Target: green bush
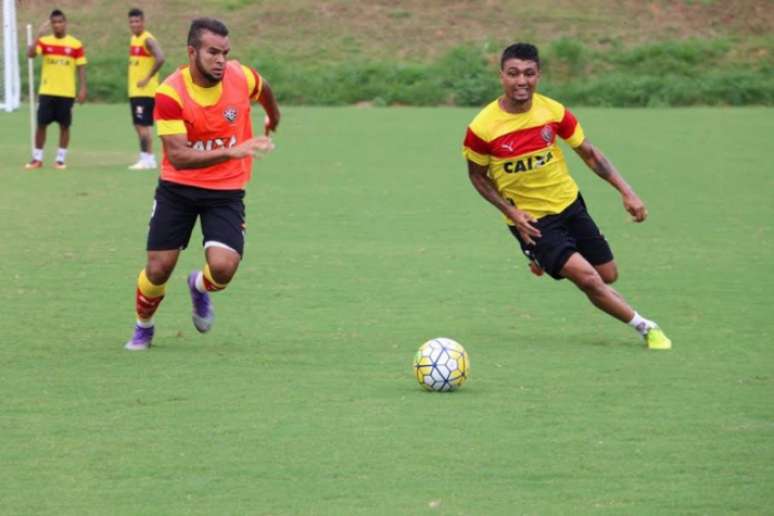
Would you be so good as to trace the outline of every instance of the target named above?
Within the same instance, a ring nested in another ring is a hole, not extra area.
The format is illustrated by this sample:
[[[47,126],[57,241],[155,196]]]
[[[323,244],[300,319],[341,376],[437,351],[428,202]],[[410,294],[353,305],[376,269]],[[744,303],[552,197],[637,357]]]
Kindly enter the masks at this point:
[[[740,72],[731,70],[715,72],[695,78],[690,78],[678,75],[667,75],[660,77],[641,76],[634,77],[620,73],[610,73],[586,80],[563,84],[549,84],[544,89],[547,94],[555,96],[567,104],[579,105],[628,107],[719,105],[772,105],[774,101],[774,77],[753,71]]]
[[[767,57],[752,63],[739,62],[731,53],[734,47],[728,40],[694,40],[663,42],[626,49],[613,45],[608,50],[593,50],[570,38],[561,38],[550,44],[543,56],[544,79],[540,90],[570,105],[612,106],[774,105],[774,63]],[[417,62],[375,61],[360,57],[328,65],[264,53],[256,53],[245,55],[245,62],[255,63],[261,72],[271,83],[279,101],[284,104],[345,105],[360,102],[371,102],[376,105],[439,105],[482,106],[501,93],[497,71],[499,55],[486,46],[463,45],[452,49],[434,62],[427,63]],[[101,55],[92,58],[88,66],[90,101],[126,102],[126,58],[122,55]],[[161,74],[171,73],[172,65],[167,65]]]
[[[552,42],[549,48],[548,55],[544,61],[543,68],[550,71],[550,77],[565,77],[576,76],[584,71],[588,51],[581,42],[571,38],[563,37]]]
[[[680,74],[689,75],[709,69],[713,62],[725,56],[732,47],[727,40],[700,40],[692,39],[683,41],[669,41],[646,45],[627,50],[620,50],[608,53],[600,53],[599,58],[607,61],[616,67],[633,74],[646,74],[656,76],[663,74]]]
[[[453,49],[443,56],[435,66],[429,68],[430,74],[435,69],[440,79],[440,85],[447,94],[440,93],[436,103],[448,96],[455,105],[480,105],[489,101],[499,93],[498,79],[496,73],[496,67],[489,62],[484,51],[472,46],[461,46]]]

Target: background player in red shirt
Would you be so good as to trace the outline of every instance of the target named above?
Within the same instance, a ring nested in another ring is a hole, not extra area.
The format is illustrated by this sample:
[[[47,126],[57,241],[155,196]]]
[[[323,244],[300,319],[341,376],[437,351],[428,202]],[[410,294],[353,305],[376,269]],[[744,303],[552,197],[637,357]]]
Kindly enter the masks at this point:
[[[147,242],[147,264],[138,277],[136,296],[137,323],[132,337],[124,347],[129,350],[144,350],[150,347],[154,332],[153,316],[164,296],[166,283],[175,267],[180,251],[187,246],[195,221],[200,218],[206,259],[204,270],[191,272],[187,282],[192,300],[194,326],[202,333],[209,331],[215,315],[208,293],[224,289],[233,277],[240,263],[244,244],[244,187],[250,179],[253,155],[274,149],[269,133],[276,130],[280,116],[279,109],[270,87],[255,70],[226,59],[231,49],[227,29],[222,22],[208,17],[192,21],[188,37],[189,65],[179,69],[166,79],[156,92],[155,117],[164,152],[160,180],[156,191]],[[252,137],[250,101],[260,102],[266,112],[265,136]]]

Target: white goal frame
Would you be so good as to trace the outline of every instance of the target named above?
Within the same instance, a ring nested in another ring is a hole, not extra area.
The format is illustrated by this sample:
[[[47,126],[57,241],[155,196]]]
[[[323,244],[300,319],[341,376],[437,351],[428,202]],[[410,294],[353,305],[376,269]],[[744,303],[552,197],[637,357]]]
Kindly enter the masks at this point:
[[[15,0],[2,0],[2,42],[3,58],[2,62],[3,84],[3,94],[0,100],[0,109],[9,112],[19,108],[21,104],[21,87],[19,61],[19,55]]]

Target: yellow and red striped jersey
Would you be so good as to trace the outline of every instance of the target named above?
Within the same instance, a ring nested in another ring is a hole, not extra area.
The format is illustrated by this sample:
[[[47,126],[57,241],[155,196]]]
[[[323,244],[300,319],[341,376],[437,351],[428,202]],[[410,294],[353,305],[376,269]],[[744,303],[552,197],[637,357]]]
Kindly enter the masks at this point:
[[[36,43],[36,53],[43,56],[39,94],[74,98],[76,93],[76,81],[75,77],[76,67],[87,63],[83,44],[70,34],[58,39],[54,34],[40,37]]]
[[[500,106],[499,99],[486,106],[474,119],[468,127],[463,147],[463,154],[468,160],[488,168],[488,175],[494,182],[498,191],[507,201],[536,218],[561,212],[575,200],[578,194],[578,187],[570,175],[562,150],[558,147],[557,136],[561,137],[573,148],[579,146],[585,138],[583,130],[572,113],[556,100],[534,93],[531,108],[528,112],[515,114],[504,111]],[[509,225],[514,223],[506,218]]]
[[[137,97],[154,97],[156,89],[159,84],[158,73],[153,76],[146,86],[141,88],[136,85],[138,81],[145,79],[155,64],[155,58],[148,48],[147,43],[147,39],[156,39],[149,31],[145,31],[138,36],[133,34],[130,41],[129,54],[128,79],[128,95],[130,98]]]

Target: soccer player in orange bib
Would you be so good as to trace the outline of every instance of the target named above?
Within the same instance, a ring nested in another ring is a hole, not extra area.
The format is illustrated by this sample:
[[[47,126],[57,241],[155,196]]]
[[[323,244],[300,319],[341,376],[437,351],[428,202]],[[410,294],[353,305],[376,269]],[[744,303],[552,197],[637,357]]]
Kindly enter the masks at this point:
[[[152,149],[152,134],[154,103],[155,92],[159,84],[158,73],[165,61],[161,46],[151,33],[145,29],[145,20],[143,11],[134,7],[128,14],[130,30],[132,34],[129,47],[128,90],[132,120],[140,141],[140,153],[138,161],[129,167],[130,170],[145,170],[158,168]]]
[[[77,100],[81,104],[86,100],[87,90],[85,66],[87,62],[83,44],[77,39],[67,33],[67,21],[63,11],[56,9],[51,12],[48,20],[39,28],[36,40],[27,49],[28,58],[33,58],[39,55],[43,56],[39,92],[35,143],[31,161],[25,165],[25,169],[37,169],[43,166],[43,150],[46,138],[47,126],[56,121],[60,128],[59,143],[54,166],[58,169],[66,169],[65,161],[69,144],[73,102],[76,98],[76,72],[79,85]],[[45,34],[50,27],[52,34]]]
[[[181,250],[187,246],[197,217],[201,223],[206,262],[203,270],[192,272],[186,280],[193,306],[192,318],[198,332],[208,332],[215,317],[209,294],[226,288],[238,268],[244,248],[244,189],[250,178],[253,156],[272,151],[273,144],[269,134],[276,130],[280,117],[279,109],[269,84],[253,69],[227,58],[230,48],[227,27],[221,22],[211,18],[199,18],[192,21],[188,36],[189,64],[178,69],[163,82],[156,92],[154,117],[163,146],[163,161],[149,226],[146,267],[139,274],[135,296],[137,321],[133,335],[124,347],[128,350],[147,350],[151,345],[154,333],[153,317],[165,294],[165,286],[174,268]],[[251,101],[258,101],[265,111],[264,135],[253,138],[250,114]]]
[[[503,214],[511,232],[529,260],[532,272],[539,276],[546,272],[555,279],[569,278],[600,309],[634,328],[643,338],[650,349],[671,349],[671,342],[657,324],[641,316],[610,286],[618,277],[617,267],[608,243],[587,211],[585,202],[569,172],[556,137],[562,138],[598,176],[605,180],[621,194],[623,205],[635,222],[643,222],[648,217],[645,205],[604,154],[585,137],[583,129],[570,111],[557,101],[536,93],[540,72],[538,49],[529,43],[517,43],[505,49],[502,55],[500,78],[504,94],[483,109],[468,127],[463,147],[471,182],[478,192]]]

